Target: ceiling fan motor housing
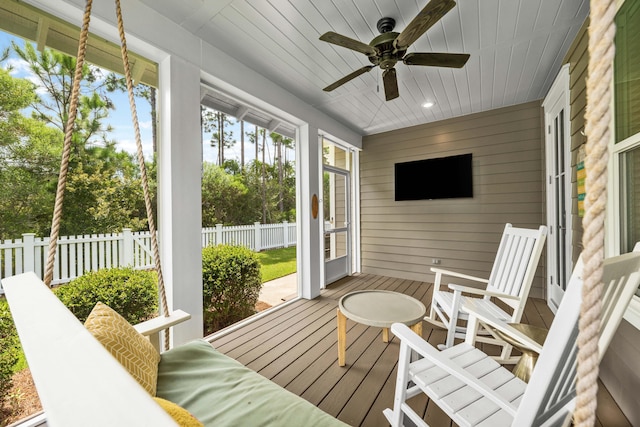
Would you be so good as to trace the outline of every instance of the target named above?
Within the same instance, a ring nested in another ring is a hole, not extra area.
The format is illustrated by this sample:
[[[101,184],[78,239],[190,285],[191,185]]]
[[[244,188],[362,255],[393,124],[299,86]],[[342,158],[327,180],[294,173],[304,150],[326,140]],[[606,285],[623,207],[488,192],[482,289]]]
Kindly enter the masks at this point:
[[[406,50],[402,50],[400,51],[395,49],[393,43],[400,33],[389,31],[381,34],[374,38],[369,44],[377,50],[378,54],[374,56],[369,56],[369,61],[375,65],[379,65],[383,69],[388,69],[393,67],[405,54]]]
[[[395,20],[392,18],[388,17],[384,17],[377,21],[377,28],[380,33],[385,33],[389,32],[393,30],[395,26]]]

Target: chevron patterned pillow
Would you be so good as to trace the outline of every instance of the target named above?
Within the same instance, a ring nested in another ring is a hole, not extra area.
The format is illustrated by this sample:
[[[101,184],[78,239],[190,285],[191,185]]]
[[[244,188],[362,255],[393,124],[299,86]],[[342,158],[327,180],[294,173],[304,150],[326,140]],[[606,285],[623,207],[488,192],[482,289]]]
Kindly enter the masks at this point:
[[[94,336],[152,396],[156,396],[156,388],[160,356],[147,338],[142,335],[120,315],[105,304],[99,302],[94,306],[84,325]]]
[[[152,398],[177,422],[180,427],[204,427],[204,424],[201,422],[187,410],[183,408],[175,403],[165,399],[157,397]]]

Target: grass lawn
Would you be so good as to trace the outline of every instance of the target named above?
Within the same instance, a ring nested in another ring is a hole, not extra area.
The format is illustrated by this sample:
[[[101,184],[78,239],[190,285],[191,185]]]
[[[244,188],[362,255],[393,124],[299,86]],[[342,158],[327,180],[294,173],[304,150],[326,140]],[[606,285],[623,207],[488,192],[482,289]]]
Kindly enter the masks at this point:
[[[271,250],[257,253],[257,255],[262,266],[261,268],[262,280],[263,283],[271,280],[291,274],[296,272],[297,268],[296,255],[296,246],[291,247]]]

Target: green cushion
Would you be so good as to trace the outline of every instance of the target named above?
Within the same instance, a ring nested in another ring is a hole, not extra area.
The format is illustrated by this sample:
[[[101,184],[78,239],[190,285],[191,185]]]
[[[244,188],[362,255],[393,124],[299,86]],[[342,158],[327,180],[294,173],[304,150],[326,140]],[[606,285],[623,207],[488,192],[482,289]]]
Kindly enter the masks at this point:
[[[158,370],[157,396],[176,403],[186,409],[207,426],[325,426],[347,426],[302,398],[297,396],[214,349],[210,344],[203,340],[196,340],[187,344],[181,345],[162,354]]]

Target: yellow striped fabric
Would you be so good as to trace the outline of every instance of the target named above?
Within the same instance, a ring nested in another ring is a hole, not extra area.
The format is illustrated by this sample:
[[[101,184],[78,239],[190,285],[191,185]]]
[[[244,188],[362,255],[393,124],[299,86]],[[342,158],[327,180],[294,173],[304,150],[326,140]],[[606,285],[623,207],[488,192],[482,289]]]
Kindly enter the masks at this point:
[[[156,396],[156,388],[160,356],[147,338],[142,335],[120,315],[105,304],[98,302],[85,322],[85,326],[98,340],[152,396]]]

